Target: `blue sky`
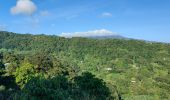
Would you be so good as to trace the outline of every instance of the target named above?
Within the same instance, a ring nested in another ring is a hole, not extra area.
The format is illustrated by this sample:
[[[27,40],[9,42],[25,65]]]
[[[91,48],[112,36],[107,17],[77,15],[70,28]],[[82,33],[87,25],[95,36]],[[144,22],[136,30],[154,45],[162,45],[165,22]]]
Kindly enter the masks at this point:
[[[69,34],[80,35],[94,33],[93,35],[99,33],[106,32],[106,35],[111,33],[115,34],[119,34],[126,37],[132,38],[149,40],[154,41],[166,42],[170,42],[170,0],[0,0],[0,30],[12,31],[13,32],[23,33],[42,34],[40,33],[49,34],[56,34],[54,35]]]

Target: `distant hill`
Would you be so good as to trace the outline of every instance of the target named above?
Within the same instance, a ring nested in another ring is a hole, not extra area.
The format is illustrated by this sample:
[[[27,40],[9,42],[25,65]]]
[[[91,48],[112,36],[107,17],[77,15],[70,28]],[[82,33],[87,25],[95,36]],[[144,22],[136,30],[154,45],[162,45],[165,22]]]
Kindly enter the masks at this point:
[[[120,35],[105,35],[99,36],[100,35],[93,36],[95,35],[91,36],[79,36],[67,37],[64,38],[83,38],[96,39],[131,39]],[[63,36],[58,36],[61,37],[65,37]]]
[[[119,35],[114,35],[106,36],[108,35],[104,36],[97,36],[85,37],[88,38],[101,39],[125,39],[127,38]]]

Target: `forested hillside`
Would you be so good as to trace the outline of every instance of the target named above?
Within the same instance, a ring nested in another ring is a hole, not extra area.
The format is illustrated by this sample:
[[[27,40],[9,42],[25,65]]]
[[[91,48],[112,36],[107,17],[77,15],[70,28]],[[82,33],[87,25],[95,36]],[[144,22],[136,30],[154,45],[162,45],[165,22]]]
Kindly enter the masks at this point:
[[[136,40],[114,39],[91,39],[74,37],[76,38],[67,38],[55,36],[23,34],[19,34],[7,32],[0,32],[0,97],[3,100],[9,99],[16,100],[22,99],[27,100],[33,99],[38,100],[42,99],[59,100],[78,100],[82,97],[82,100],[118,100],[122,99],[127,100],[170,100],[170,44],[151,42]]]

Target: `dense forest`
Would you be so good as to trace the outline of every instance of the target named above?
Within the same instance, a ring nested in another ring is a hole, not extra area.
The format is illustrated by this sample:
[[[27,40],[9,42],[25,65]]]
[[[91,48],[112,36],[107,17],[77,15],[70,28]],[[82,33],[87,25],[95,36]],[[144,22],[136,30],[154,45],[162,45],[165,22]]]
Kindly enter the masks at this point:
[[[1,100],[81,100],[150,100],[170,100],[170,44],[127,39],[92,39],[75,37],[73,38],[67,38],[50,35],[42,35],[20,34],[2,31],[0,33],[0,96]]]

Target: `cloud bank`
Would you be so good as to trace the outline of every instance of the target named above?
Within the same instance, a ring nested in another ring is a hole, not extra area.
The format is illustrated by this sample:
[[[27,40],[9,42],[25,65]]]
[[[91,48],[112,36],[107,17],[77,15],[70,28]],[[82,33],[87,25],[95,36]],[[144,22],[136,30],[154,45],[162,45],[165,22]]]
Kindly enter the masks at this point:
[[[7,25],[2,25],[4,24],[0,25],[0,31],[5,31],[7,27]]]
[[[118,35],[118,34],[108,30],[104,29],[99,29],[101,30],[96,30],[84,32],[80,32],[68,33],[61,33],[59,36],[70,38],[73,37],[88,37],[101,36],[109,36]]]
[[[42,11],[40,11],[40,16],[49,16],[50,14],[50,12],[46,10]]]
[[[112,14],[108,12],[105,12],[100,15],[103,17],[112,17]]]
[[[37,8],[35,4],[30,0],[18,0],[16,5],[15,6],[11,8],[11,13],[14,15],[18,14],[31,15],[35,12]]]

